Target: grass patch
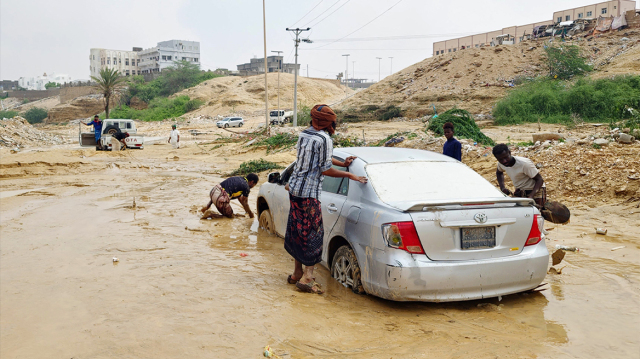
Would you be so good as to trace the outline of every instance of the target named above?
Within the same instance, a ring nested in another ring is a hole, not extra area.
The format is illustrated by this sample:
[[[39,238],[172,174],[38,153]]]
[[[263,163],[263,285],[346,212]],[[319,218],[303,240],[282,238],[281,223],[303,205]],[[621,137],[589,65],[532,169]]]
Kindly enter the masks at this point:
[[[403,132],[397,132],[388,136],[381,140],[372,144],[371,145],[371,146],[376,147],[384,146],[385,143],[393,138],[398,137],[405,137],[405,139],[411,139],[416,137],[417,135],[416,134],[409,131],[405,131]],[[410,138],[409,138],[412,134],[413,136],[414,137]]]
[[[298,136],[290,133],[280,133],[263,139],[254,143],[253,146],[267,146],[267,153],[276,149],[286,149],[295,146],[298,140]]]
[[[575,125],[575,119],[588,122],[607,122],[623,120],[631,117],[627,108],[640,109],[640,76],[636,75],[614,77],[610,79],[599,79],[595,80],[584,78],[579,79],[574,82],[545,79],[538,79],[514,89],[503,99],[496,104],[493,113],[497,125],[517,124],[527,122],[559,123],[569,125]]]
[[[520,142],[515,145],[518,147],[527,147],[532,146],[534,145],[533,141],[523,141],[525,142]]]
[[[6,119],[12,118],[18,116],[19,112],[17,111],[7,110],[4,110],[0,111],[0,118],[8,118]]]
[[[245,175],[252,173],[257,173],[274,169],[279,169],[284,168],[278,164],[262,159],[258,159],[260,160],[255,160],[244,162],[240,165],[238,169],[235,170],[229,174],[230,176]]]
[[[161,121],[166,119],[178,117],[188,112],[188,109],[195,109],[202,104],[200,101],[192,100],[186,95],[171,99],[167,98],[156,98],[149,103],[149,108],[142,110],[137,110],[124,105],[117,107],[110,112],[110,118],[136,119],[146,121]]]
[[[339,135],[334,135],[332,138],[334,147],[338,148],[343,147],[341,148],[350,147],[357,147],[364,146],[364,142],[358,138],[354,136],[355,137],[351,137]]]
[[[444,136],[443,124],[447,122],[454,123],[455,137],[460,138],[472,139],[476,142],[481,144],[493,146],[495,144],[493,140],[483,134],[468,111],[454,108],[443,113],[436,118],[429,121],[428,129],[439,135]]]

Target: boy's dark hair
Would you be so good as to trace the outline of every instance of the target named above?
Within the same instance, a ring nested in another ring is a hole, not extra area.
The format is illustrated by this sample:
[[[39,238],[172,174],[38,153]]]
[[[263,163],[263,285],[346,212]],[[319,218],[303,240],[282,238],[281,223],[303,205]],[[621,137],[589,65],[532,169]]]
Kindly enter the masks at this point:
[[[505,144],[499,144],[495,146],[494,146],[492,150],[493,155],[496,156],[497,156],[502,153],[509,150],[508,146]]]
[[[246,178],[248,182],[251,182],[258,183],[259,179],[259,178],[256,174],[252,173],[248,175],[247,174]]]
[[[454,127],[453,123],[449,122],[447,122],[443,124],[443,130],[449,128],[447,129],[452,129],[450,130],[454,131]]]

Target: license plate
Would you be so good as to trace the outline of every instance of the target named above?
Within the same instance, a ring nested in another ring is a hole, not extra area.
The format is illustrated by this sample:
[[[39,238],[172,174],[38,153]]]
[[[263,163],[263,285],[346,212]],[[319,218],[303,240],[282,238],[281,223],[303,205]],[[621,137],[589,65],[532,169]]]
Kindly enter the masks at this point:
[[[495,227],[478,227],[474,228],[461,228],[461,250],[468,250],[481,249],[492,248],[496,246],[495,231]]]

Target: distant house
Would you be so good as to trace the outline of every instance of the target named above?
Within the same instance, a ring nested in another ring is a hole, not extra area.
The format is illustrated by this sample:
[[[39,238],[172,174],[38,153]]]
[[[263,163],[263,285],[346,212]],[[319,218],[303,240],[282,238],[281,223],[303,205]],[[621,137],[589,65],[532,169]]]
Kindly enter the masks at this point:
[[[24,88],[28,90],[46,90],[45,85],[50,82],[54,82],[60,84],[65,84],[73,82],[71,78],[68,74],[55,74],[47,75],[45,72],[42,76],[32,77],[20,77],[18,81],[18,86]]]
[[[3,80],[1,81],[0,82],[0,91],[6,91],[17,90],[18,86],[18,81]]]
[[[300,70],[300,65],[283,63],[283,56],[269,56],[267,59],[268,72],[280,72],[294,74]],[[237,68],[240,76],[249,76],[261,74],[265,73],[264,66],[264,58],[254,58],[248,63],[237,65]]]

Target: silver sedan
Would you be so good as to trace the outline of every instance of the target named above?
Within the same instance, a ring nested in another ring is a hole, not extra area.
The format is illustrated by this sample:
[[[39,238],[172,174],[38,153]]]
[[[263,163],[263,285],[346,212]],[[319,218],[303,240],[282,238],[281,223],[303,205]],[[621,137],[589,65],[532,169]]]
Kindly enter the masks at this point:
[[[477,173],[462,163],[440,154],[416,149],[360,147],[334,149],[334,157],[343,160],[349,156],[358,157],[347,170],[370,179],[365,185],[347,179],[325,177],[320,198],[325,232],[322,259],[334,279],[358,293],[366,293],[395,301],[457,301],[495,297],[530,290],[540,285],[548,270],[549,255],[543,233],[544,220],[529,198],[509,198]],[[269,181],[260,187],[257,204],[260,226],[284,237],[290,205],[286,185],[293,169],[292,164],[281,173],[270,174]]]

